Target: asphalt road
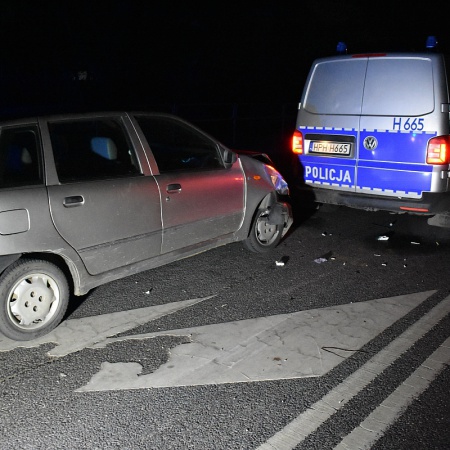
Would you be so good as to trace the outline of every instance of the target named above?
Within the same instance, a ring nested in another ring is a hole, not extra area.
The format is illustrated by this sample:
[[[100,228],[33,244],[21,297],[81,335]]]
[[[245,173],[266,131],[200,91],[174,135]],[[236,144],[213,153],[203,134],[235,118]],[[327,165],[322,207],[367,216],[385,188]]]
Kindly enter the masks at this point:
[[[268,255],[252,254],[236,243],[106,285],[73,302],[67,319],[48,339],[19,346],[0,337],[0,449],[267,449],[300,448],[447,449],[450,443],[449,346],[450,328],[450,231],[431,227],[420,217],[328,207],[306,212],[296,206],[296,224],[280,246]]]

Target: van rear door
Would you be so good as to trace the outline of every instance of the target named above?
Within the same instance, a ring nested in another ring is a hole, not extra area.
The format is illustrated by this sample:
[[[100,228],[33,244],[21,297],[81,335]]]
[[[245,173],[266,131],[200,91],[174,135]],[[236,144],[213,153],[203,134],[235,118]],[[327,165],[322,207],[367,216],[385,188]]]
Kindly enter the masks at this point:
[[[317,60],[313,66],[306,83],[298,116],[297,129],[303,134],[304,152],[300,157],[300,161],[303,167],[303,177],[306,184],[321,188],[355,192],[357,185],[357,164],[360,117],[367,63],[367,58],[340,57]]]
[[[360,138],[357,154],[356,191],[361,193],[408,198],[421,198],[422,192],[431,190],[433,166],[426,164],[427,141],[435,135],[439,128],[435,112],[432,61],[425,56],[415,57],[407,55],[369,57],[363,97],[360,126]]]

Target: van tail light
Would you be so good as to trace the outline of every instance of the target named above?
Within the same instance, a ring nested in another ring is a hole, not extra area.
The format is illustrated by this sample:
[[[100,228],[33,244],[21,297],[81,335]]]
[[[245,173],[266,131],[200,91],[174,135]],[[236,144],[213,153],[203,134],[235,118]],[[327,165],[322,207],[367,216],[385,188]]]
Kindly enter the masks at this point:
[[[432,138],[428,143],[427,152],[427,156],[426,161],[428,164],[439,165],[450,164],[450,135],[440,136]]]
[[[303,142],[303,136],[301,132],[299,131],[295,131],[293,135],[292,142],[292,152],[295,154],[299,154],[299,155],[304,153]]]

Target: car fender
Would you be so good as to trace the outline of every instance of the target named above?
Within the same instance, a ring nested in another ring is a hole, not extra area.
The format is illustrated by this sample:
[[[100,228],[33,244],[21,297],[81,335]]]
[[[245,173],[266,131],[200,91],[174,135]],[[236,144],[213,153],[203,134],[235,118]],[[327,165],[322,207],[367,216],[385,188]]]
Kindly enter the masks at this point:
[[[243,155],[239,155],[239,159],[244,173],[246,184],[246,213],[241,228],[237,231],[236,235],[239,240],[245,239],[249,234],[253,219],[259,209],[268,207],[274,205],[278,200],[278,196],[272,184],[264,167],[264,163],[249,156]]]
[[[8,267],[14,262],[20,258],[22,254],[18,254],[6,255],[0,256],[0,274]]]

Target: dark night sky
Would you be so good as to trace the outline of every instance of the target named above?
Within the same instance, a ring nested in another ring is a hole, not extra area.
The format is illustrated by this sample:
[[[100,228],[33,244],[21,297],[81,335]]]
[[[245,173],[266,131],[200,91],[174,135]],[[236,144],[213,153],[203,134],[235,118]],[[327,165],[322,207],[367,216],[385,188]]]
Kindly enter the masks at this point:
[[[446,51],[450,43],[450,36],[443,1],[422,3],[417,6],[405,1],[318,0],[296,1],[294,7],[286,1],[230,2],[163,1],[156,5],[149,1],[121,0],[41,1],[3,0],[0,27],[2,62],[0,69],[0,99],[2,116],[10,111],[57,105],[70,111],[84,102],[87,107],[98,109],[142,107],[152,109],[152,105],[167,102],[255,102],[298,103],[309,65],[317,57],[333,54],[337,41],[346,40],[350,52],[423,49],[427,34],[437,35],[442,50]],[[74,81],[79,71],[87,71],[88,81]]]

